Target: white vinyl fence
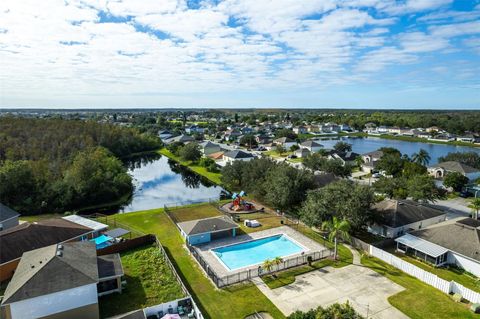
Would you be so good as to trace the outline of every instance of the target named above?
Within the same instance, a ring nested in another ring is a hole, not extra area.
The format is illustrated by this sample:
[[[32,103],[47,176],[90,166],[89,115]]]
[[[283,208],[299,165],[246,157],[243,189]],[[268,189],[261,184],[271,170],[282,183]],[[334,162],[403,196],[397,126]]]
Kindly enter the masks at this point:
[[[422,281],[447,294],[452,293],[459,293],[465,299],[473,303],[480,303],[480,293],[471,290],[454,281],[449,282],[437,276],[397,257],[379,248],[370,245],[369,254],[385,262]]]

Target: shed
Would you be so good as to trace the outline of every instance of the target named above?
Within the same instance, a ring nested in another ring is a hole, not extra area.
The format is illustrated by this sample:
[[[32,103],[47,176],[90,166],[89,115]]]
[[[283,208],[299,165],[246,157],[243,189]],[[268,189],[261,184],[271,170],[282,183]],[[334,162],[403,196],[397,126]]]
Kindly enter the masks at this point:
[[[221,216],[182,222],[177,224],[181,231],[182,236],[184,237],[188,244],[193,245],[206,243],[216,239],[228,237],[236,237],[236,229],[240,227],[231,219],[225,216]]]

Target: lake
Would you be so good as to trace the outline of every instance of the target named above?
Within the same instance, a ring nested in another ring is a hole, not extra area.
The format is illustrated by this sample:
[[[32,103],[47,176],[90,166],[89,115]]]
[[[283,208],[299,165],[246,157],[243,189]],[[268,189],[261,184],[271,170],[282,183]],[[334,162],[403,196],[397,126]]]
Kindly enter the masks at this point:
[[[352,150],[357,153],[361,154],[377,150],[382,147],[392,147],[398,149],[403,154],[410,156],[414,153],[416,153],[421,149],[425,149],[431,157],[429,165],[438,163],[438,158],[452,152],[469,152],[473,151],[480,154],[480,148],[463,146],[459,146],[444,144],[439,144],[416,142],[412,142],[397,140],[393,140],[374,137],[341,137],[339,138],[319,138],[319,142],[327,148],[331,148],[340,140],[344,141],[352,145]]]
[[[134,193],[129,204],[118,210],[121,212],[129,212],[163,207],[166,204],[171,204],[175,203],[182,204],[193,203],[210,199],[219,199],[225,196],[224,189],[212,183],[207,179],[191,171],[187,168],[164,156],[157,155],[132,158],[126,164],[130,175],[132,176],[135,187]]]

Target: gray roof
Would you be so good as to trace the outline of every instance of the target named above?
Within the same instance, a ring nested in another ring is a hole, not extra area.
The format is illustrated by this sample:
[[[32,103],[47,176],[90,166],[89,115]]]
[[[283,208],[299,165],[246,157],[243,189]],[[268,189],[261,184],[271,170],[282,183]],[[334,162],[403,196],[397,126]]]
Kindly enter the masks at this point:
[[[94,242],[81,242],[67,243],[60,245],[52,245],[24,253],[16,270],[6,290],[2,304],[15,302],[78,287],[81,286],[98,282],[98,275],[96,249]]]
[[[192,136],[186,135],[183,134],[178,136],[172,137],[169,139],[167,139],[167,142],[171,143],[176,142],[188,142],[195,141],[195,140]]]
[[[195,220],[178,223],[178,225],[188,236],[192,235],[205,233],[217,231],[227,230],[240,227],[229,218],[225,216],[215,217]]]
[[[470,218],[466,218],[455,222],[424,229],[412,232],[412,235],[430,242],[448,249],[453,252],[455,252],[478,261],[480,261],[480,222]]]
[[[99,279],[111,277],[119,277],[124,275],[124,273],[120,256],[117,252],[116,254],[110,254],[97,257],[97,263],[98,275]]]
[[[414,236],[410,234],[407,234],[399,238],[395,239],[395,241],[403,244],[418,251],[420,251],[426,254],[435,258],[444,254],[449,250],[436,244],[420,238]]]
[[[308,140],[303,142],[302,141],[301,146],[308,147],[323,147],[323,145],[312,140]]]
[[[383,151],[375,150],[377,151],[374,151],[362,154],[362,156],[369,156],[375,158],[380,158],[384,155]]]
[[[111,230],[110,230],[104,233],[104,235],[109,236],[113,238],[121,237],[122,236],[130,233],[130,231],[122,228],[116,228]]]
[[[409,200],[385,200],[374,205],[372,208],[380,214],[383,220],[383,224],[393,228],[404,226],[416,222],[432,218],[446,214],[446,213],[438,209]]]
[[[20,214],[15,211],[7,206],[4,205],[0,203],[0,222],[3,221],[19,216]]]
[[[254,156],[250,153],[245,152],[241,150],[235,150],[231,151],[224,153],[224,156],[229,157],[234,159],[249,158],[253,158]]]
[[[451,172],[458,172],[463,174],[474,173],[479,172],[480,170],[467,165],[456,161],[446,161],[448,162],[443,162],[438,164],[432,167],[439,167]]]
[[[296,142],[292,139],[287,137],[283,137],[276,139],[272,142],[278,143],[282,143],[283,145],[283,143]]]

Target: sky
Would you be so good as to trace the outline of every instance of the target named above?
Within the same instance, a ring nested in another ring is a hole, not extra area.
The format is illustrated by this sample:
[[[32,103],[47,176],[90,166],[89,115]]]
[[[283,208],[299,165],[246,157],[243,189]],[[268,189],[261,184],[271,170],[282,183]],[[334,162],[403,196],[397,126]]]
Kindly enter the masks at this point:
[[[203,1],[183,0],[1,0],[0,5],[0,108],[160,108],[164,107],[241,108],[265,107],[336,108],[480,109],[480,0],[207,0]]]

